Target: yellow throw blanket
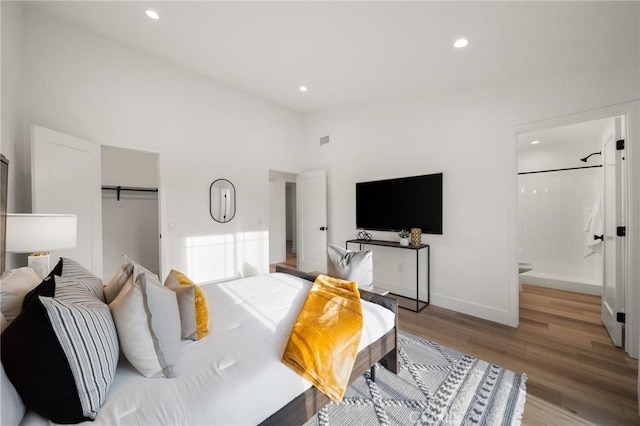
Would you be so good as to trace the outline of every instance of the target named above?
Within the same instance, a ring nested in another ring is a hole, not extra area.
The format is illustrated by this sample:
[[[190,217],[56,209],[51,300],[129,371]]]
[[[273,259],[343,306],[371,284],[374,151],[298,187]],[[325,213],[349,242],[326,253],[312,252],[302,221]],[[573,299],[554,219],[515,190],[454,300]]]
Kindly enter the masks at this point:
[[[345,281],[323,275],[319,275],[309,293],[292,331],[283,356],[283,362],[303,377],[312,382],[315,387],[335,402],[340,402],[344,395],[355,361],[361,337],[363,321],[360,295],[355,282]]]

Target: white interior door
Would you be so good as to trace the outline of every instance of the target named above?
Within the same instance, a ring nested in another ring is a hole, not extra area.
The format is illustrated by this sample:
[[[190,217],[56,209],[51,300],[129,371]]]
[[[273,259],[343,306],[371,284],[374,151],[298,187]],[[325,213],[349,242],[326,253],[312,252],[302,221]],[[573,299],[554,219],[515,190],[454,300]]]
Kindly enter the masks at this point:
[[[102,278],[102,222],[100,145],[96,143],[37,126],[31,127],[32,184],[32,209],[34,213],[60,213],[77,215],[77,244],[75,248],[51,252],[52,268],[60,255],[74,259],[98,276]]]
[[[623,206],[622,151],[617,149],[617,141],[622,139],[622,117],[617,117],[609,130],[604,134],[602,151],[603,161],[603,228],[604,232],[603,247],[603,256],[604,262],[603,269],[602,320],[614,344],[619,347],[623,345],[622,330],[622,323],[617,320],[617,313],[624,313],[624,296],[623,263],[624,259],[623,246],[623,240],[617,234],[617,228],[624,225]]]
[[[298,248],[297,257],[299,270],[308,272],[313,271],[326,272],[327,258],[327,207],[326,170],[318,170],[299,174],[297,180],[297,197],[298,212],[297,216],[298,224]]]

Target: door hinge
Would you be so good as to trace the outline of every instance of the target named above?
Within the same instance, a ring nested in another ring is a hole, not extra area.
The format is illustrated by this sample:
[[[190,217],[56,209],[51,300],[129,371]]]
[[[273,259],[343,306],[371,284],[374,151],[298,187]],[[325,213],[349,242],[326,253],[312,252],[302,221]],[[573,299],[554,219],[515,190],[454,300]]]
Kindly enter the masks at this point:
[[[626,226],[620,226],[618,227],[617,228],[617,236],[621,237],[625,237],[626,235]]]
[[[619,150],[624,150],[625,148],[625,140],[623,139],[616,141],[616,149]]]
[[[616,318],[617,322],[624,324],[625,324],[626,318],[626,314],[623,312],[619,312],[616,314]]]

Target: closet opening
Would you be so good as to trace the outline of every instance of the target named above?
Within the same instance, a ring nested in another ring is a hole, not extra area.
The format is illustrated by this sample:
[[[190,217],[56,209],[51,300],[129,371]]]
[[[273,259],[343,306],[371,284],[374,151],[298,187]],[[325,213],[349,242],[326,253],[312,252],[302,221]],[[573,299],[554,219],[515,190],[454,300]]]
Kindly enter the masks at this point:
[[[124,254],[144,265],[157,275],[162,276],[160,268],[159,187],[159,155],[155,153],[102,145],[101,151],[102,209],[103,263],[104,271],[116,271],[122,263],[122,255]]]

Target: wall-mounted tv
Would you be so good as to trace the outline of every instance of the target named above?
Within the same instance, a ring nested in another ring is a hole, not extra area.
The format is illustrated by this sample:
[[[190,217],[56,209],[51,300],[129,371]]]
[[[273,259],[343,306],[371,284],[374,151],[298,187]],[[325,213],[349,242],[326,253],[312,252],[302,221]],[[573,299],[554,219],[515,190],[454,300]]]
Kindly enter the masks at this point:
[[[443,192],[442,187],[443,173],[432,174],[393,179],[356,183],[356,227],[360,229],[384,231],[398,231],[402,229],[421,228],[423,233],[434,234],[442,234],[442,214]]]

